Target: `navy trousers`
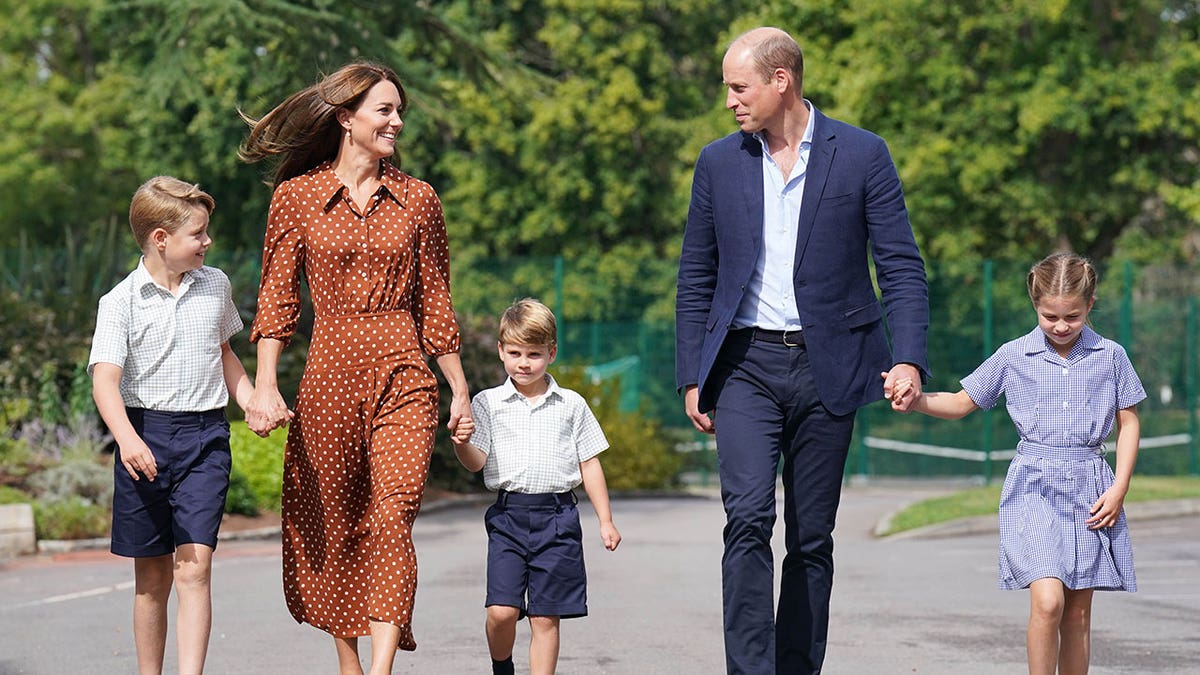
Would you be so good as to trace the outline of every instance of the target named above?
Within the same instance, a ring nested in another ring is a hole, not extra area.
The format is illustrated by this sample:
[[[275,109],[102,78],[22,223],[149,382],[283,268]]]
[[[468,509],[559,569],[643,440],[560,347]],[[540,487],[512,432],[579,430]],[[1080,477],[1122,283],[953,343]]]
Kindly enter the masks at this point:
[[[725,651],[728,673],[743,675],[796,675],[820,672],[825,653],[833,572],[833,530],[855,415],[833,416],[817,397],[806,348],[751,340],[750,331],[733,331],[727,339],[713,371],[718,389],[715,417],[720,483],[726,518],[722,567]],[[786,552],[782,567],[778,610],[774,603],[774,561],[770,542],[776,517],[776,481],[781,458]]]

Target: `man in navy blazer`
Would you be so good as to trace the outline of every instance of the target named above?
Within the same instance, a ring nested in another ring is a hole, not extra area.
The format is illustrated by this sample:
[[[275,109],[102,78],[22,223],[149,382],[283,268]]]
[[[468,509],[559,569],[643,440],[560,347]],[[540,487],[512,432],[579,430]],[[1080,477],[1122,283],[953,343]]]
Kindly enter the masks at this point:
[[[879,136],[825,116],[802,97],[803,58],[794,38],[776,28],[758,28],[737,38],[726,53],[722,67],[728,106],[741,130],[706,146],[697,160],[678,276],[677,305],[677,384],[684,393],[685,411],[698,430],[716,434],[721,491],[727,517],[722,565],[725,645],[728,673],[819,673],[824,659],[833,571],[832,535],[856,409],[892,394],[895,381],[908,376],[919,386],[892,403],[903,411],[913,402],[927,373],[928,295],[924,267],[908,218],[899,178],[885,143]],[[786,544],[779,601],[775,609],[771,536],[776,515],[777,469],[782,458]],[[871,260],[883,303],[877,296],[869,264]]]

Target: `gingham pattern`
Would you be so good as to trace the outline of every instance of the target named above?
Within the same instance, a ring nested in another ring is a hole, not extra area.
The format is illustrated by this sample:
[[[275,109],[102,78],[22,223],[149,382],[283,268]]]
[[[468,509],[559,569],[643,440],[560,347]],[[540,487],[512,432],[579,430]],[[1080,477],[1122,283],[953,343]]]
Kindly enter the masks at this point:
[[[597,455],[608,447],[608,443],[595,417],[582,396],[571,390],[559,387],[550,375],[546,375],[550,389],[533,405],[517,391],[510,378],[502,385],[478,393],[471,402],[475,428],[470,442],[488,455],[483,469],[485,485],[490,489],[532,494],[565,492],[581,484],[580,463]]]
[[[221,345],[242,329],[243,324],[231,297],[230,281],[221,270],[206,266],[184,273],[178,297],[156,284],[142,263],[100,300],[88,369],[90,375],[96,363],[108,363],[123,367],[120,392],[126,406],[172,412],[206,411],[224,407],[228,400],[221,358]]]
[[[964,390],[980,408],[990,409],[1004,393],[1007,407],[1021,439],[1007,474],[1000,505],[999,588],[1022,589],[1039,578],[1055,577],[1071,589],[1136,590],[1132,552],[1124,512],[1113,527],[1090,531],[1086,523],[1091,505],[1114,482],[1113,472],[1103,458],[1103,444],[1113,429],[1116,412],[1141,402],[1147,396],[1122,346],[1085,328],[1065,359],[1056,353],[1039,328],[1004,345],[961,383]]]

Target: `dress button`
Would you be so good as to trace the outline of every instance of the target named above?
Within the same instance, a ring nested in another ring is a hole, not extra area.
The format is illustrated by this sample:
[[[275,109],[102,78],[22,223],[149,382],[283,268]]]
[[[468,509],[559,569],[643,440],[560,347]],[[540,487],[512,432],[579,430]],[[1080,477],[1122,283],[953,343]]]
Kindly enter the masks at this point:
[[[1068,368],[1064,367],[1062,369],[1062,373],[1064,376],[1068,375],[1069,371]]]

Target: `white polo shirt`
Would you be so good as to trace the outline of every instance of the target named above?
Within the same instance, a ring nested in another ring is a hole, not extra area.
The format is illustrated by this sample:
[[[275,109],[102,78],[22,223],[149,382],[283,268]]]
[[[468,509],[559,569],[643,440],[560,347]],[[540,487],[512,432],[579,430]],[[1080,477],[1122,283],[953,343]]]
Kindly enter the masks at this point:
[[[533,405],[520,394],[509,379],[502,385],[479,392],[472,400],[472,414],[476,426],[470,442],[487,455],[483,471],[485,485],[490,489],[529,494],[560,493],[573,489],[582,482],[580,463],[594,457],[609,447],[598,422],[582,396],[572,390],[561,388],[547,373],[548,389]]]
[[[206,266],[184,273],[178,297],[155,282],[142,261],[126,278],[100,299],[88,370],[92,374],[96,363],[110,363],[123,368],[120,389],[125,406],[171,412],[197,412],[223,408],[229,400],[222,367],[221,346],[244,326],[232,300],[230,281],[221,270]]]

